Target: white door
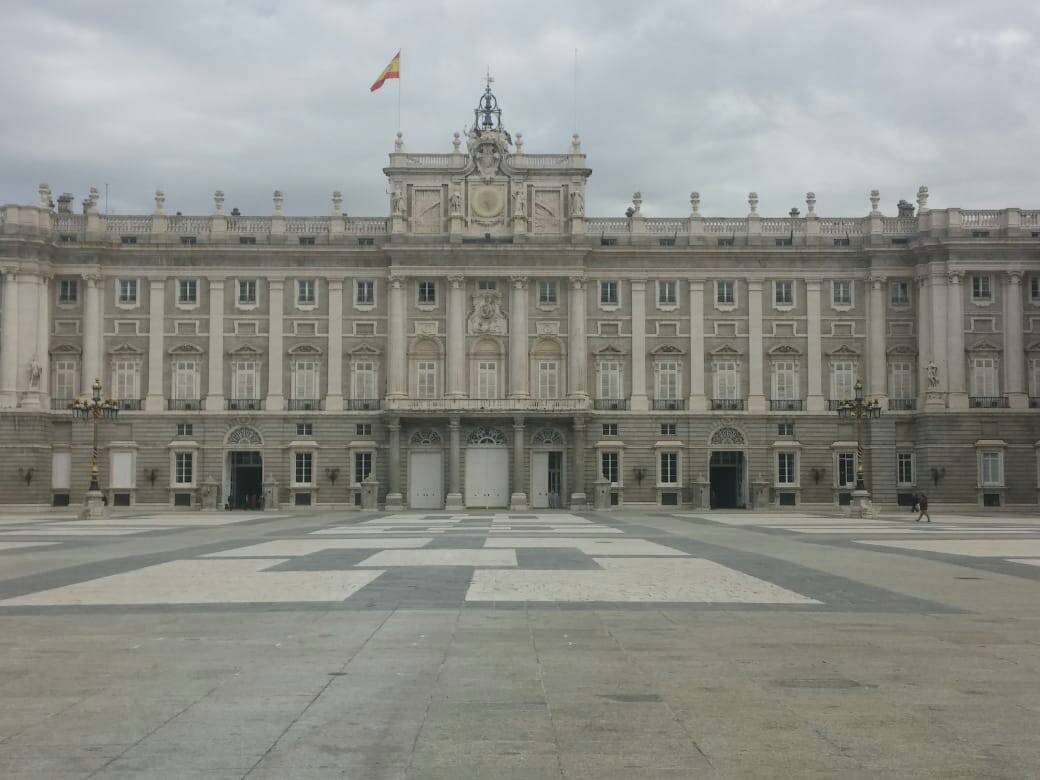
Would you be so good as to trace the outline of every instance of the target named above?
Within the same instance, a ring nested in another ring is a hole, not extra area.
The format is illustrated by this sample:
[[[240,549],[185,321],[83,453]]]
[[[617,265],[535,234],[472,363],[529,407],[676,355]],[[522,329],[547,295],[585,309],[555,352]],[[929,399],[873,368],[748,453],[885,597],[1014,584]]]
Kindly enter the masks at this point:
[[[410,453],[408,478],[409,482],[409,506],[413,508],[438,509],[443,507],[442,488],[443,481],[442,462],[442,452],[435,451],[414,451]]]
[[[504,447],[469,447],[466,452],[466,462],[465,489],[467,506],[483,508],[508,506],[508,468],[509,464],[508,449]]]
[[[533,508],[546,508],[550,507],[549,494],[549,481],[548,477],[549,453],[534,451],[531,458],[532,466],[531,482],[532,490],[531,502]]]

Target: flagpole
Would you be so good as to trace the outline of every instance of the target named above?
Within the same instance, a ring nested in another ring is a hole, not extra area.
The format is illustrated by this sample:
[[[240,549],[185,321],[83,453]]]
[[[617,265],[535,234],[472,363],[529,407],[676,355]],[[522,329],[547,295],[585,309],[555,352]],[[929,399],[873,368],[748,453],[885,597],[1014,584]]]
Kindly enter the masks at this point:
[[[402,79],[400,71],[400,60],[398,63],[398,75],[397,79],[398,87],[398,104],[397,109],[398,117],[398,126],[397,130],[399,134],[402,128],[401,127],[401,81]]]

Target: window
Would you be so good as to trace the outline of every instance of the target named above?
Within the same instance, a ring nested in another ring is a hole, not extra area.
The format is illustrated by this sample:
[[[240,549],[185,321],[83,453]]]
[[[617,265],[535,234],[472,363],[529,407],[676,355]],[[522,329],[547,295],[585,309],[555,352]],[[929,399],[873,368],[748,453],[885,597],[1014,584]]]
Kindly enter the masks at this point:
[[[138,280],[134,279],[118,279],[118,304],[126,306],[136,306],[138,302]]]
[[[193,246],[197,244],[197,238],[194,236],[180,236],[180,242],[182,245]]]
[[[259,399],[259,364],[255,361],[235,361],[232,365],[232,380],[233,398],[240,399]]]
[[[483,279],[478,281],[478,290],[485,291],[495,291],[497,288],[497,282],[494,280],[489,280]]]
[[[320,371],[318,361],[310,359],[303,359],[292,362],[292,398],[302,400],[315,400],[319,398],[319,375]]]
[[[298,243],[301,245],[315,245],[315,237],[311,236],[298,236]]]
[[[79,370],[78,362],[74,360],[55,360],[53,367],[54,378],[52,392],[54,399],[69,400],[77,398],[77,381]]]
[[[1036,275],[1030,275],[1030,298],[1033,303],[1037,303],[1040,302],[1040,276]]]
[[[834,306],[851,306],[853,302],[852,282],[849,280],[836,280],[832,282],[832,301]]]
[[[666,400],[674,400],[680,398],[680,379],[679,362],[672,360],[663,360],[655,363],[655,399]]]
[[[313,478],[313,454],[309,452],[296,452],[294,456],[295,463],[294,478],[295,484],[300,485],[308,485],[312,484]]]
[[[296,422],[296,436],[313,436],[313,423],[307,422]]]
[[[244,306],[251,306],[257,304],[257,284],[256,280],[239,280],[238,285],[238,304]]]
[[[603,399],[622,399],[621,365],[620,361],[610,361],[604,361],[599,364],[599,397]]]
[[[718,304],[731,305],[735,304],[735,282],[731,280],[719,280],[716,284],[716,301]]]
[[[374,305],[375,301],[375,282],[372,280],[359,280],[356,284],[356,305]]]
[[[192,485],[194,481],[193,465],[194,453],[188,452],[178,452],[174,454],[174,482],[178,485]]]
[[[435,305],[436,301],[435,287],[435,283],[431,281],[423,281],[418,283],[418,303],[421,305]]]
[[[176,400],[194,400],[200,398],[199,387],[199,370],[197,361],[188,359],[177,359],[173,361],[172,382],[172,397]]]
[[[739,376],[737,363],[733,361],[718,361],[715,366],[715,399],[739,399]]]
[[[783,486],[791,486],[797,484],[796,471],[796,453],[792,452],[779,452],[777,455],[777,484]]]
[[[121,236],[121,244],[128,245],[132,245],[137,244],[137,236]]]
[[[59,304],[64,304],[68,305],[77,303],[78,299],[78,280],[74,279],[63,279],[59,281],[59,293],[58,300]]]
[[[355,435],[367,437],[372,435],[372,427],[371,423],[357,423],[355,426]]]
[[[773,366],[773,377],[772,399],[777,400],[796,400],[798,396],[798,382],[797,365],[792,361],[776,361]]]
[[[372,452],[354,452],[354,482],[358,484],[364,481],[372,474],[373,456]]]
[[[619,435],[619,427],[617,423],[604,423],[602,426],[602,435],[606,437],[615,437]]]
[[[776,306],[794,306],[794,285],[793,281],[776,281],[774,284],[774,302]]]
[[[856,482],[856,472],[855,453],[849,452],[842,452],[837,454],[837,471],[838,487],[845,488],[850,488],[855,486]]]
[[[370,237],[358,237],[358,246],[374,246],[374,238]]]
[[[892,399],[909,399],[913,398],[913,368],[911,363],[906,361],[898,361],[890,363],[889,384],[889,394]]]
[[[615,306],[619,304],[618,287],[618,281],[599,281],[600,297],[600,304],[603,305]]]
[[[176,430],[176,436],[189,436],[193,435],[193,423],[177,423]]]
[[[483,399],[498,398],[498,384],[497,380],[498,376],[498,366],[496,361],[479,361],[477,368],[477,397]]]
[[[256,236],[239,236],[239,243],[242,245],[256,245]]]
[[[557,285],[555,281],[540,281],[538,284],[538,304],[544,306],[554,306],[558,303],[557,294]]]
[[[619,453],[615,451],[601,452],[601,474],[609,483],[619,483]]]
[[[1034,398],[1040,397],[1040,359],[1033,359],[1029,361],[1028,389],[1030,396]]]
[[[198,283],[196,279],[180,279],[178,282],[178,303],[182,305],[192,306],[198,304]]]
[[[831,400],[850,400],[854,398],[856,377],[856,364],[852,361],[834,361],[831,366]]]
[[[992,300],[992,295],[991,278],[987,275],[979,275],[977,274],[972,276],[972,299],[977,302],[982,301],[987,302]]]
[[[972,395],[978,397],[994,397],[999,396],[997,368],[997,363],[995,357],[975,357],[972,362]]]
[[[906,306],[910,304],[910,285],[908,281],[894,281],[889,284],[890,298],[890,303],[894,306]]]
[[[540,360],[538,363],[538,397],[542,399],[554,399],[560,397],[559,390],[559,365],[558,361],[552,360]]]
[[[378,397],[376,386],[376,370],[375,363],[370,361],[359,361],[354,364],[353,385],[353,397],[356,399],[374,399]]]
[[[422,398],[432,398],[436,397],[436,363],[432,361],[419,361],[417,364],[417,397]]]
[[[673,421],[668,423],[661,423],[660,428],[660,435],[664,436],[673,437],[677,435],[677,425]]]
[[[678,301],[677,281],[657,281],[658,301],[658,306],[676,306]]]
[[[660,484],[673,485],[678,484],[678,453],[672,452],[662,452],[659,457],[660,473]]]
[[[297,289],[297,306],[314,306],[316,303],[316,281],[312,279],[301,279],[296,281]]]
[[[980,468],[981,472],[980,477],[983,486],[1003,486],[1003,453],[1000,451],[983,451],[980,455]]]
[[[778,423],[777,434],[782,437],[794,437],[794,422],[782,422]]]
[[[910,486],[914,484],[914,460],[912,452],[901,451],[897,453],[897,483],[902,486]]]
[[[120,360],[113,361],[113,379],[112,386],[113,398],[124,400],[139,399],[140,362],[136,360]]]

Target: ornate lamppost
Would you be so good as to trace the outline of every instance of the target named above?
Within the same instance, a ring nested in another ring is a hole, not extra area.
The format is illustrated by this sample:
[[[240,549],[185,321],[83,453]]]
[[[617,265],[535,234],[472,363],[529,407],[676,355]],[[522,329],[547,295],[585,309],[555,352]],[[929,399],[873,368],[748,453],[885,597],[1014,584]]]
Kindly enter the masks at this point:
[[[865,485],[864,472],[863,439],[863,419],[878,419],[882,414],[880,403],[875,399],[868,401],[864,401],[862,381],[857,380],[854,387],[855,393],[854,399],[843,401],[838,405],[838,412],[840,417],[845,419],[854,418],[857,423],[857,431],[856,436],[857,448],[856,485],[852,495],[858,500],[861,513],[865,514],[869,511],[870,501],[870,494]]]
[[[102,398],[102,385],[100,379],[95,379],[92,388],[92,397],[77,398],[70,407],[75,417],[92,424],[92,447],[91,478],[84,502],[84,507],[80,515],[81,519],[88,519],[105,516],[105,508],[98,478],[98,420],[111,420],[118,416],[118,405],[116,401]]]

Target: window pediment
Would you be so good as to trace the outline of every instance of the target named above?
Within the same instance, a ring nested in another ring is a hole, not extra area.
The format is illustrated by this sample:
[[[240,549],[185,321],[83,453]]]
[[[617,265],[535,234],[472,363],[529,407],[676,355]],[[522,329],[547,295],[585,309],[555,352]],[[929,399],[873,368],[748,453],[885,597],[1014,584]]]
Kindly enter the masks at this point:
[[[803,352],[795,346],[788,344],[781,344],[775,346],[768,351],[768,354],[774,357],[787,357],[800,356]]]
[[[82,351],[80,347],[72,344],[58,344],[51,348],[50,353],[52,355],[81,355]]]
[[[985,339],[982,339],[966,347],[967,351],[974,352],[997,352],[1002,351],[1002,348],[998,345]]]
[[[243,345],[227,353],[237,357],[259,357],[263,355],[263,351],[250,345]]]
[[[314,345],[308,344],[300,344],[294,346],[288,350],[288,354],[295,356],[317,356],[322,354],[322,350]]]
[[[678,356],[684,354],[683,350],[674,345],[668,344],[662,344],[650,350],[650,354],[657,356]]]
[[[362,344],[352,349],[347,353],[355,357],[366,357],[379,355],[382,352],[377,348],[368,344]]]
[[[709,354],[717,358],[738,357],[744,354],[741,349],[729,344],[724,344],[710,351]]]
[[[625,351],[614,345],[608,344],[599,349],[594,351],[593,354],[601,358],[609,359],[622,357],[627,354]]]
[[[124,343],[113,347],[109,350],[109,354],[124,356],[139,356],[143,354],[142,350],[128,343]]]
[[[915,348],[907,345],[898,345],[888,348],[887,353],[888,355],[897,356],[916,356],[917,352]]]
[[[843,358],[857,358],[861,353],[853,347],[847,344],[843,344],[826,353],[831,357],[840,359]]]
[[[196,345],[188,343],[184,343],[171,347],[167,353],[173,355],[180,354],[202,355],[205,351],[200,347]]]

